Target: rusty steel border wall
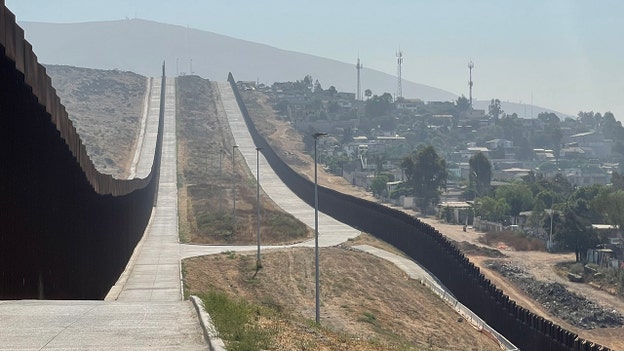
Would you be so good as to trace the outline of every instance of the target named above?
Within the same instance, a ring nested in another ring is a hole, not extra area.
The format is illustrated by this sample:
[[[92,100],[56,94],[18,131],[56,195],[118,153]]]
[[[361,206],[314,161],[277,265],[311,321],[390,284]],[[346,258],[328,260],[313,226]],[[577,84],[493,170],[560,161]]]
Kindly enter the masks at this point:
[[[161,95],[159,129],[151,171],[146,178],[126,180],[99,173],[87,155],[85,147],[69,118],[43,66],[39,64],[31,46],[24,38],[24,31],[15,23],[15,15],[0,2],[0,299],[42,298],[47,299],[103,299],[125,267],[136,245],[143,235],[155,204],[161,157],[165,83],[165,70],[164,63]]]
[[[375,236],[395,246],[428,269],[451,291],[458,300],[522,350],[579,351],[605,351],[610,349],[581,338],[577,335],[537,315],[518,305],[487,279],[473,263],[443,235],[434,228],[403,212],[382,205],[341,193],[319,185],[319,209],[338,220]],[[252,121],[231,72],[228,79],[256,146],[263,148],[261,152],[284,183],[298,196],[312,206],[313,202],[313,183],[295,172],[271,149],[267,141],[259,134]]]
[[[0,9],[0,28],[3,32],[0,36],[0,44],[4,49],[6,57],[15,63],[15,67],[23,76],[24,83],[32,89],[32,93],[50,116],[61,137],[66,143],[83,170],[87,178],[97,193],[102,194],[111,194],[115,196],[125,195],[135,190],[143,188],[149,183],[154,172],[155,162],[149,175],[145,179],[137,178],[129,180],[123,179],[117,179],[110,175],[99,173],[88,155],[85,147],[58,96],[55,89],[51,83],[51,78],[47,75],[45,67],[38,63],[37,58],[30,43],[25,40],[23,29],[16,24],[15,15],[7,9],[3,0]]]

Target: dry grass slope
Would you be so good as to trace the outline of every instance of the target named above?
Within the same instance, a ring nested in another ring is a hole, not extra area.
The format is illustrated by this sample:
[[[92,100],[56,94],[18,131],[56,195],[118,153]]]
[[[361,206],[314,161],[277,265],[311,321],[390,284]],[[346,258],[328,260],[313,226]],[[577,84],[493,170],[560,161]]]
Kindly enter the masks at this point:
[[[88,154],[100,172],[119,178],[126,178],[136,143],[143,111],[143,104],[147,83],[146,77],[134,73],[114,70],[100,70],[67,66],[47,65],[46,69],[58,94],[87,149]]]

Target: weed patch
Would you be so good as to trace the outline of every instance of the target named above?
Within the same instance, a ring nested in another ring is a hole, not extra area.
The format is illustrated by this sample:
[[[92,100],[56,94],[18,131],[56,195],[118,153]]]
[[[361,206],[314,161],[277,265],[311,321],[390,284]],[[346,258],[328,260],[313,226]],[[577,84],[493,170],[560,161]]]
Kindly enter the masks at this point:
[[[272,334],[270,330],[262,329],[257,323],[256,317],[263,312],[261,308],[253,305],[241,299],[230,298],[226,294],[214,291],[200,295],[206,309],[210,315],[220,336],[227,345],[227,349],[231,351],[254,351],[272,348]]]

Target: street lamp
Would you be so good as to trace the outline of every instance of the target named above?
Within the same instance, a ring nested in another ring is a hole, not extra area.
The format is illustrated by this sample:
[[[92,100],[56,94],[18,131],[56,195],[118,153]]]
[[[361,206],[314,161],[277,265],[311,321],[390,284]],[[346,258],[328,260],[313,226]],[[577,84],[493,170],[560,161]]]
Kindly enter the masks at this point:
[[[224,150],[221,148],[219,151],[219,198],[220,196],[219,203],[219,215],[223,214],[222,213],[223,194],[223,190],[221,186],[222,178],[222,161],[224,153]]]
[[[320,322],[320,293],[319,270],[319,265],[318,226],[318,188],[317,165],[317,143],[319,138],[323,136],[327,135],[327,133],[318,132],[313,134],[314,140],[314,196],[315,218],[315,294],[316,302],[315,300],[316,323],[319,324]]]
[[[256,147],[256,178],[257,182],[256,186],[257,204],[257,255],[256,270],[262,268],[260,253],[260,235],[261,229],[260,206],[260,196],[259,163],[259,153],[262,148],[260,147]]]
[[[235,161],[235,150],[240,146],[236,145],[232,145],[232,170],[233,172],[232,177],[232,181],[233,187],[232,185],[233,201],[233,235],[236,231],[236,182]]]
[[[554,213],[553,209],[554,201],[554,197],[551,196],[551,200],[550,217],[550,230],[547,245],[547,249],[549,253],[551,250],[552,244],[553,224],[553,219]]]

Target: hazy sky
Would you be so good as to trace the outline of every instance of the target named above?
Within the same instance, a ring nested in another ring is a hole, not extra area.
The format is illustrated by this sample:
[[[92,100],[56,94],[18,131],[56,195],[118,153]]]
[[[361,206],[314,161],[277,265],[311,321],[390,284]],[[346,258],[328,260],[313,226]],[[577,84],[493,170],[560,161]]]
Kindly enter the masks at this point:
[[[320,0],[309,1],[277,0],[252,1],[230,0],[225,1],[193,0],[160,1],[150,0],[6,0],[7,7],[15,13],[19,21],[34,21],[62,23],[120,19],[137,17],[172,24],[178,24],[286,49],[354,63],[359,54],[364,66],[396,75],[396,51],[400,48],[404,55],[403,78],[468,96],[468,60],[474,61],[473,80],[473,95],[475,99],[487,100],[495,98],[505,101],[530,103],[532,98],[535,104],[573,115],[580,110],[601,112],[612,111],[618,120],[624,120],[624,25],[621,20],[624,10],[624,0],[585,1],[569,0],[490,0],[436,0],[352,1]],[[332,82],[320,82],[326,87]]]

